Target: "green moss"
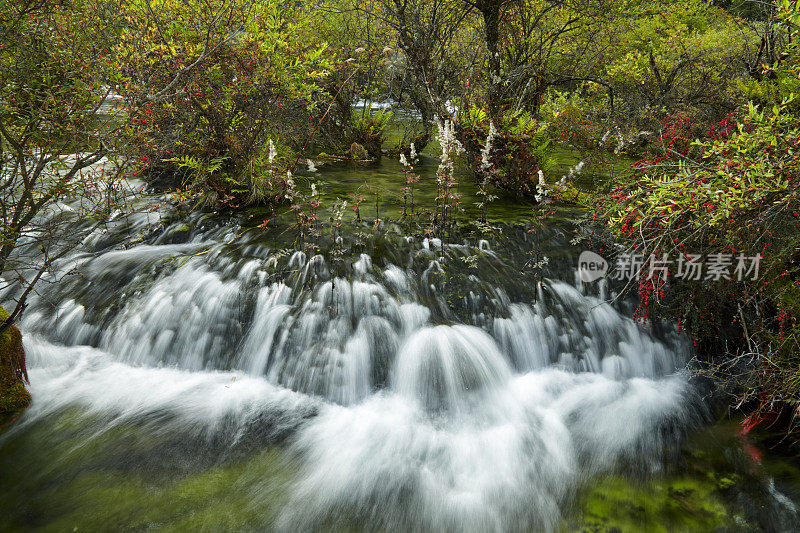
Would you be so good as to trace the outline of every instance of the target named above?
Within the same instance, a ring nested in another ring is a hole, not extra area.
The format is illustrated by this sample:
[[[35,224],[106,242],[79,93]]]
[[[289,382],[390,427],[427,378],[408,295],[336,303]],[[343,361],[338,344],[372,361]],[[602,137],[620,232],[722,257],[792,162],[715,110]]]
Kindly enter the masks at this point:
[[[42,494],[41,498],[48,503],[49,511],[58,513],[40,531],[93,531],[113,529],[175,531],[257,531],[274,522],[290,478],[280,451],[273,449],[267,449],[251,458],[231,465],[220,466],[164,484],[153,482],[130,473],[106,470],[83,473],[71,481]]]
[[[30,394],[25,388],[21,381],[17,381],[8,386],[4,386],[0,391],[0,414],[16,413],[25,409],[30,404],[31,398]]]
[[[155,427],[148,422],[139,424],[132,421],[109,428],[107,419],[102,416],[87,416],[80,408],[71,408],[22,426],[0,444],[0,524],[1,531],[264,531],[270,529],[284,503],[297,466],[278,447],[224,446],[218,448],[204,439],[197,441],[192,436]]]
[[[612,476],[598,481],[581,499],[582,516],[580,530],[596,532],[613,532],[645,531],[652,532],[741,530],[741,522],[731,516],[715,481],[682,476],[637,483],[620,477]]]
[[[24,384],[15,371],[13,362],[21,359],[24,363],[24,353],[21,334],[17,327],[13,326],[0,335],[0,423],[9,418],[13,417],[28,406],[31,400],[29,392],[25,389]],[[4,322],[9,315],[5,309],[0,306],[0,323]]]

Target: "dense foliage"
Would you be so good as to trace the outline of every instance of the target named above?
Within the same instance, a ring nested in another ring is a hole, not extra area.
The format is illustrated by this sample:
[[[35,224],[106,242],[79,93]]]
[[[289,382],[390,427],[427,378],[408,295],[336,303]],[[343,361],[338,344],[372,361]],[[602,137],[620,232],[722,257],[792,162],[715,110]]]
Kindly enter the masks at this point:
[[[274,169],[277,162],[271,152],[276,145],[282,159],[290,159],[292,151],[300,151],[303,146],[291,145],[309,133],[309,124],[318,103],[319,83],[327,76],[330,69],[325,46],[311,39],[309,9],[292,1],[264,2],[221,0],[210,2],[189,2],[166,0],[160,2],[135,2],[126,7],[125,24],[118,37],[117,54],[128,58],[123,93],[135,106],[128,118],[128,134],[132,140],[131,152],[150,173],[182,167],[184,184],[207,196],[211,203],[234,197],[252,202],[275,201],[285,196],[291,184],[285,173]]]
[[[662,124],[659,148],[648,154],[600,202],[600,214],[638,254],[660,258],[667,254],[677,259],[666,281],[643,264],[638,288],[641,295],[640,315],[666,311],[691,333],[704,354],[715,356],[710,372],[724,381],[741,400],[753,400],[763,411],[778,412],[785,406],[796,406],[800,400],[800,210],[799,182],[800,120],[797,89],[800,78],[800,63],[794,43],[776,63],[766,67],[758,87],[757,94],[770,96],[745,105],[737,122],[731,116],[713,125],[697,125],[686,115],[669,116]],[[788,2],[781,3],[781,29],[796,44],[800,22],[800,13]],[[721,268],[687,278],[679,272],[694,256],[716,261]],[[755,257],[760,259],[759,270],[752,268]]]

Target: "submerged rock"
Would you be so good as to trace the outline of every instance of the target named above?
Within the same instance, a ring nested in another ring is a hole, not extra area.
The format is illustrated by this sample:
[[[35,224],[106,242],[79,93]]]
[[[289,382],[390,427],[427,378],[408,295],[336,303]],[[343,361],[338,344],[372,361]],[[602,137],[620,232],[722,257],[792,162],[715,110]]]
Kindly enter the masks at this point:
[[[653,479],[637,483],[620,477],[610,476],[601,479],[582,499],[583,517],[580,531],[603,533],[634,531],[754,531],[740,515],[731,513],[718,491],[717,485],[711,480],[687,476]]]
[[[25,365],[25,354],[23,346],[21,333],[16,326],[12,326],[0,336],[0,424],[13,419],[30,404],[31,396],[24,386],[27,379],[27,373]],[[10,315],[0,306],[0,323],[4,322]]]

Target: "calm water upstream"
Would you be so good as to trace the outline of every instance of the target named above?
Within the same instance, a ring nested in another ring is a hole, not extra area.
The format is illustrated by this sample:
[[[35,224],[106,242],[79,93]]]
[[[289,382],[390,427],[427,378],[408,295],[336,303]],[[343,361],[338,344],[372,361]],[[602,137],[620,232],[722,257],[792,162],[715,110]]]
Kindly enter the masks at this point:
[[[328,200],[356,191],[366,196],[359,225],[349,210],[340,229],[323,231],[318,251],[296,243],[297,232],[281,222],[267,230],[255,227],[261,218],[228,218],[164,207],[119,219],[62,260],[63,276],[44,286],[22,321],[34,402],[18,423],[0,435],[0,526],[3,530],[94,531],[106,530],[257,531],[364,530],[435,531],[797,531],[798,474],[793,464],[766,453],[760,463],[752,458],[754,445],[737,436],[734,427],[716,423],[705,389],[682,371],[691,357],[690,343],[667,324],[648,329],[630,320],[632,302],[612,302],[615,286],[577,283],[573,269],[582,246],[570,244],[580,233],[566,218],[550,219],[538,231],[528,231],[529,208],[503,198],[489,212],[504,220],[483,234],[464,228],[437,236],[404,224],[374,224],[374,193],[385,218],[399,215],[400,170],[391,162],[375,168],[334,167],[315,176]],[[434,193],[422,182],[417,202],[430,206]],[[475,187],[464,186],[467,208]]]

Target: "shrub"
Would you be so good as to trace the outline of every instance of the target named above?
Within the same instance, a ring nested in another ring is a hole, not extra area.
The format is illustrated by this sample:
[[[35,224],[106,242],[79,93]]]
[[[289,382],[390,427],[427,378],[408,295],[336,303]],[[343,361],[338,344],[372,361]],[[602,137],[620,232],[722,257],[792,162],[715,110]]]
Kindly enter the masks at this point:
[[[392,118],[392,113],[384,109],[374,112],[368,106],[360,111],[353,111],[350,126],[349,140],[362,146],[372,159],[380,159],[382,146],[386,139],[385,130]]]
[[[601,92],[596,84],[584,84],[579,89],[572,91],[551,91],[542,104],[540,111],[541,118],[548,124],[550,133],[554,139],[561,142],[595,147],[605,141],[604,135],[611,125],[609,94],[604,88]]]
[[[496,131],[490,152],[487,156],[490,162],[491,171],[488,175],[489,182],[498,187],[523,196],[535,197],[539,170],[545,171],[552,166],[552,142],[546,124],[541,124],[529,113],[508,114]],[[486,114],[474,109],[466,114],[459,125],[458,135],[465,148],[469,165],[479,177],[486,172],[482,170],[484,152],[491,125],[488,121],[478,122]]]
[[[244,201],[258,202],[273,201],[284,196],[285,181],[263,181],[273,164],[269,157],[271,139],[282,138],[286,141],[278,144],[282,157],[292,158],[286,145],[309,136],[307,125],[317,104],[318,82],[326,77],[331,68],[325,54],[326,48],[308,37],[308,8],[292,1],[256,2],[214,0],[210,2],[189,2],[162,0],[142,15],[138,2],[131,5],[129,15],[131,23],[119,38],[119,49],[133,57],[125,94],[130,101],[144,104],[127,117],[131,151],[149,176],[179,171],[189,186],[200,191],[213,201],[232,195]],[[161,14],[159,19],[147,14],[154,11]]]
[[[691,253],[714,258],[729,257],[729,279],[705,276],[695,281],[677,279],[677,265],[670,265],[670,275],[666,283],[643,274],[638,282],[641,302],[638,313],[643,320],[653,312],[667,313],[692,335],[701,352],[717,359],[714,373],[741,401],[756,400],[761,409],[794,408],[800,400],[800,231],[800,116],[795,111],[798,96],[789,92],[777,106],[748,105],[740,122],[734,126],[732,116],[710,127],[701,129],[700,140],[690,141],[699,129],[683,115],[665,119],[661,153],[640,160],[618,186],[598,201],[599,213],[619,236],[645,257],[666,254],[687,258]],[[762,257],[759,276],[733,276],[738,259]],[[796,54],[791,61],[782,67],[785,76],[798,78]]]

